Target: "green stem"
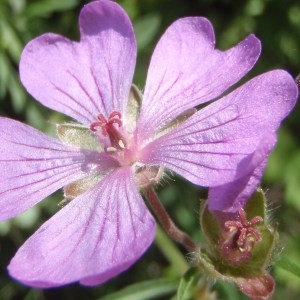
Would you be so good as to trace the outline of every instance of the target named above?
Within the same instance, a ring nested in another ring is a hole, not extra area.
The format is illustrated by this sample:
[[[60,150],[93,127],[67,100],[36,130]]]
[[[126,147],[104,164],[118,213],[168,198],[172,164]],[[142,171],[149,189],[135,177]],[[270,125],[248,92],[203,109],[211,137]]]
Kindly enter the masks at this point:
[[[169,237],[162,229],[160,226],[157,226],[156,240],[156,244],[160,250],[164,255],[171,265],[172,269],[181,276],[182,274],[186,272],[189,267],[189,265],[183,255],[175,245],[174,243]]]

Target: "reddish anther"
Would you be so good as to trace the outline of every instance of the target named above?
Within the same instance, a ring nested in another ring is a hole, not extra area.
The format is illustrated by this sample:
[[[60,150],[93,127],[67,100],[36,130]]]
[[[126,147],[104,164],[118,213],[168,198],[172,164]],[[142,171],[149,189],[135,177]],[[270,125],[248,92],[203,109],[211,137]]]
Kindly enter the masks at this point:
[[[108,119],[105,118],[103,114],[99,114],[97,117],[98,121],[92,123],[90,126],[91,131],[97,131],[100,126],[101,129],[101,131],[104,137],[108,135],[109,128],[113,128],[113,124],[117,124],[119,128],[120,127],[122,126],[121,115],[122,114],[114,110],[108,117]]]
[[[261,236],[259,231],[254,229],[253,226],[263,221],[263,219],[259,216],[254,217],[254,218],[247,222],[245,210],[241,209],[238,214],[239,214],[239,217],[240,221],[228,221],[224,224],[226,228],[230,231],[236,232],[235,233],[237,237],[237,238],[236,242],[238,247],[242,250],[246,244],[247,246],[248,239],[250,238],[254,238],[256,242],[261,241]]]

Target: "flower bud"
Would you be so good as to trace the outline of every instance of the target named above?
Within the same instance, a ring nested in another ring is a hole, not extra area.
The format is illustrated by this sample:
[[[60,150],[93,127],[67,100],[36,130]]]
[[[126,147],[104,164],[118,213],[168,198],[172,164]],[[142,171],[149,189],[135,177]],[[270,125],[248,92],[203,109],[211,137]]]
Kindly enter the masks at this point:
[[[243,209],[236,213],[214,212],[210,212],[206,202],[202,205],[200,221],[202,230],[208,242],[207,248],[201,250],[198,256],[197,262],[200,268],[204,268],[208,276],[232,282],[237,284],[243,293],[254,299],[268,299],[273,293],[275,284],[273,279],[266,271],[271,262],[278,239],[278,232],[269,224],[266,212],[266,199],[262,190],[258,189],[252,196]]]

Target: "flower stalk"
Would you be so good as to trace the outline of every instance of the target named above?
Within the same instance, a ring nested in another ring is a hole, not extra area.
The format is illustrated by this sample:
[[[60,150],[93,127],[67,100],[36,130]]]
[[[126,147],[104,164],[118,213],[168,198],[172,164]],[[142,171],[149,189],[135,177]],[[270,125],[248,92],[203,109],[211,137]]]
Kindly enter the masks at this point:
[[[144,193],[147,200],[151,207],[153,212],[163,228],[172,239],[184,246],[187,250],[191,252],[195,252],[199,250],[199,245],[188,235],[177,227],[172,220],[162,204],[152,186],[150,186],[145,189]]]

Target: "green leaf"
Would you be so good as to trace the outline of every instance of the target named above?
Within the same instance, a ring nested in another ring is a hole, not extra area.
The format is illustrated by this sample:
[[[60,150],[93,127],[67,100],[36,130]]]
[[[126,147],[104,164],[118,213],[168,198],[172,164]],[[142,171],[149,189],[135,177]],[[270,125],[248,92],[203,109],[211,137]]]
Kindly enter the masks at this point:
[[[45,0],[43,1],[37,1],[33,3],[27,5],[27,6],[23,13],[25,17],[30,18],[35,17],[39,17],[47,15],[57,11],[61,11],[68,10],[73,8],[78,4],[79,0]]]
[[[199,282],[200,276],[199,272],[196,268],[192,267],[185,273],[180,282],[179,285],[177,293],[177,300],[191,300],[195,299],[195,295],[197,286]]]
[[[282,257],[276,264],[276,266],[281,268],[295,275],[300,278],[300,266],[295,264],[295,263],[291,261],[287,258],[286,257]]]
[[[150,42],[154,39],[155,36],[158,32],[160,28],[161,21],[161,17],[157,14],[149,14],[145,16],[144,16],[136,21],[134,24],[134,29],[136,34],[138,46],[139,51],[140,51],[146,48]]]
[[[1,39],[0,44],[1,48],[3,48],[13,60],[16,64],[19,60],[19,59],[23,46],[23,42],[19,36],[19,33],[16,28],[15,28],[12,20],[8,18],[9,17],[2,12],[0,14],[0,29]]]
[[[240,294],[237,289],[236,286],[231,283],[230,283],[223,281],[217,281],[217,283],[215,287],[215,289],[219,291],[218,293],[219,299],[225,299],[236,300],[240,300]]]
[[[274,150],[269,157],[267,167],[264,176],[266,180],[272,183],[276,182],[283,181],[286,175],[286,170],[288,165],[287,162],[289,162],[296,152],[298,148],[297,142],[294,136],[286,128],[281,128],[278,133],[278,142]]]
[[[26,96],[24,88],[21,85],[19,80],[18,75],[14,70],[12,65],[8,63],[9,71],[9,76],[7,84],[8,91],[11,97],[12,103],[13,108],[15,112],[19,112],[18,113],[22,111],[26,103]]]
[[[154,299],[154,297],[160,297],[172,294],[176,291],[178,285],[178,281],[169,279],[155,279],[134,284],[123,289],[119,291],[103,297],[101,297],[101,300],[141,300]]]
[[[122,0],[120,1],[119,1],[121,5],[129,16],[132,21],[134,19],[140,14],[139,9],[139,0]]]
[[[181,275],[188,269],[188,264],[185,258],[168,235],[162,230],[160,226],[157,226],[156,239],[156,244],[165,257],[169,262],[174,273]]]
[[[9,78],[9,71],[8,60],[5,52],[0,51],[0,67],[1,65],[0,72],[0,99],[3,98],[6,92]]]
[[[300,175],[299,171],[300,167],[300,151],[297,151],[288,161],[287,159],[286,168],[284,172],[284,178],[286,187],[285,196],[287,203],[297,209],[300,210],[300,184],[299,186],[300,179]]]

